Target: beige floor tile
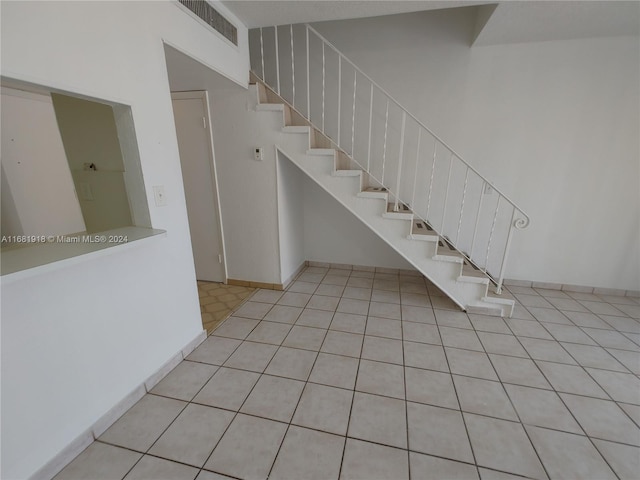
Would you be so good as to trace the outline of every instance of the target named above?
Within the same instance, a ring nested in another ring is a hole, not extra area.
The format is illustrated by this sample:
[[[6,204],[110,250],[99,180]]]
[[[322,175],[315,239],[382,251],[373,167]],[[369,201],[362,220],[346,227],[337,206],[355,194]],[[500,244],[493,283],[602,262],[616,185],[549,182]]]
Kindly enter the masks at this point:
[[[354,357],[360,357],[364,336],[355,334],[329,330],[321,348],[321,352]]]
[[[303,310],[303,308],[299,307],[283,305],[275,305],[264,318],[265,321],[275,322],[289,324],[294,324]]]
[[[404,352],[404,358],[405,366],[440,371],[445,372],[449,372],[449,368],[443,347],[439,345],[432,345],[405,341],[403,342]]]
[[[551,389],[551,385],[547,381],[540,371],[535,362],[529,359],[511,357],[507,356],[490,354],[489,357],[499,377],[502,382],[532,387],[547,389]]]
[[[391,363],[401,365],[403,364],[403,345],[401,340],[365,335],[361,358],[365,359]]]
[[[483,415],[510,420],[517,421],[518,418],[504,389],[501,383],[487,380],[454,375],[453,377],[457,393],[462,411]]]
[[[320,353],[317,358],[308,381],[312,382],[332,386],[348,389],[354,389],[358,368],[359,360],[356,358]]]
[[[423,307],[407,305],[402,305],[401,309],[402,321],[408,321],[422,323],[436,324],[435,316],[434,312],[432,308]]]
[[[407,409],[409,432],[409,450],[466,462],[473,462],[473,456],[467,435],[462,415],[459,411],[440,408],[432,406],[408,402]]]
[[[616,476],[587,437],[535,427],[526,427],[527,431],[538,454],[551,478],[568,479],[594,478],[600,480],[616,480]]]
[[[596,447],[620,479],[625,480],[635,480],[640,472],[640,448],[601,440],[593,440]]]
[[[406,394],[408,401],[427,404],[455,409],[459,408],[457,397],[452,378],[450,374],[441,372],[406,367],[405,370]]]
[[[271,375],[306,381],[309,376],[318,352],[285,347],[281,347],[277,352],[264,372]]]
[[[311,309],[304,309],[296,321],[296,325],[306,326],[311,327],[328,329],[331,323],[333,316],[333,312],[315,310]]]
[[[315,351],[319,351],[327,332],[323,329],[294,325],[285,339],[282,345],[288,347],[297,348]]]
[[[252,416],[239,414],[233,421],[206,463],[204,468],[235,477],[255,479],[261,478],[266,479],[285,435],[287,428],[286,424]]]
[[[190,401],[215,373],[219,367],[188,361],[183,361],[154,387],[151,391],[151,393],[186,401]]]
[[[292,421],[296,425],[339,435],[346,435],[352,401],[354,392],[338,388],[308,383],[305,387]]]
[[[229,339],[220,337],[210,336],[197,348],[187,357],[188,360],[216,365],[222,365],[242,342],[235,339]]]
[[[451,372],[455,374],[491,380],[499,380],[486,353],[446,347],[445,350]]]
[[[440,345],[442,344],[438,328],[436,325],[422,323],[408,322],[402,322],[403,338],[406,341],[425,343]]]
[[[292,425],[288,430],[281,448],[269,477],[270,480],[310,479],[316,478],[329,479],[337,479],[339,474],[342,455],[345,441],[343,437],[299,427]]]
[[[216,373],[195,397],[194,402],[235,411],[239,410],[247,397],[260,377],[257,373],[238,370],[222,367]]]
[[[234,413],[229,411],[207,406],[189,404],[162,435],[149,451],[150,454],[198,467],[202,467],[234,417]]]
[[[146,452],[187,405],[185,402],[163,397],[147,394],[100,436],[98,440],[142,452]]]
[[[350,438],[348,438],[346,442],[340,480],[359,480],[381,478],[379,479],[409,480],[408,456],[407,451]]]
[[[582,367],[577,366],[538,361],[536,362],[544,375],[556,391],[607,399],[608,397],[604,391],[597,383],[592,380]]]
[[[376,362],[362,359],[360,362],[356,386],[357,391],[403,399],[405,398],[405,388],[403,370],[402,365],[395,365],[387,363]]]
[[[478,332],[477,334],[486,352],[489,353],[529,358],[529,356],[515,336],[495,333],[483,332]]]
[[[274,356],[279,347],[273,345],[246,341],[241,344],[223,365],[226,367],[262,373]]]
[[[595,438],[614,441],[640,446],[640,430],[614,402],[598,399],[561,393],[560,396],[576,419],[588,435]]]
[[[464,416],[478,465],[535,479],[547,479],[546,474],[528,438],[522,425],[518,423],[465,413]]]
[[[281,323],[266,321],[261,321],[248,336],[246,340],[254,342],[266,343],[274,345],[280,345],[286,337],[291,329],[291,325],[286,323]]]
[[[98,442],[94,442],[62,470],[59,474],[54,477],[54,480],[85,480],[91,478],[105,480],[120,480],[138,461],[142,455],[133,451]]]
[[[513,385],[505,385],[505,388],[519,415],[521,420],[524,424],[560,430],[567,432],[578,434],[585,434],[569,411],[565,406],[558,395],[552,391]]]
[[[243,413],[262,417],[283,422],[289,422],[293,415],[304,387],[304,383],[299,381],[266,375],[263,375],[258,382],[240,410]]]
[[[413,478],[430,479],[446,479],[469,480],[479,480],[477,468],[473,465],[422,454],[414,452],[410,452],[410,459],[411,471]]]
[[[331,330],[339,331],[364,335],[367,323],[367,318],[365,315],[361,315],[338,312],[333,315],[333,319],[329,328]]]
[[[407,448],[407,431],[406,408],[403,400],[356,392],[354,396],[351,416],[349,421],[348,436],[350,437],[400,448]]]
[[[147,480],[151,479],[160,480],[194,480],[198,473],[198,469],[196,468],[156,457],[145,455],[126,476],[123,480]]]

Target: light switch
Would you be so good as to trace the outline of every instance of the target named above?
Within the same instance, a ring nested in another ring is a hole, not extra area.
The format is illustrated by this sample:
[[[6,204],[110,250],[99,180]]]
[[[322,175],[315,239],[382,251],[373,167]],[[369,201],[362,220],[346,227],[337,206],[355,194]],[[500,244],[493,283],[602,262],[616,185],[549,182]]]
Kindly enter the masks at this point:
[[[167,205],[164,187],[163,185],[158,185],[160,186],[155,186],[153,187],[155,203],[158,207]]]
[[[94,200],[91,187],[89,183],[83,182],[78,184],[80,191],[82,199],[86,201],[92,201]]]
[[[255,150],[254,154],[255,156],[255,160],[260,161],[264,160],[263,159],[263,149],[259,147],[256,147]]]

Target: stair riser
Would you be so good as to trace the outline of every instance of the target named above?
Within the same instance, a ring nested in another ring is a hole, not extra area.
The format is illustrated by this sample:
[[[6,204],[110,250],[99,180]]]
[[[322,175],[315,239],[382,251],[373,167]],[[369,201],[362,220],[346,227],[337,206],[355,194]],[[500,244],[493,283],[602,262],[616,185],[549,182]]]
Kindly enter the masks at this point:
[[[273,132],[273,142],[281,152],[331,195],[341,203],[403,257],[425,275],[437,286],[444,291],[462,308],[468,304],[472,310],[486,314],[511,315],[512,306],[493,303],[486,300],[488,286],[484,284],[458,280],[462,273],[462,263],[433,259],[437,253],[450,256],[451,252],[445,247],[438,247],[436,241],[411,240],[412,215],[390,215],[395,218],[384,218],[387,208],[387,198],[376,199],[358,195],[369,182],[365,175],[359,176],[336,176],[336,168],[353,168],[345,155],[340,152],[328,155],[311,155],[307,153],[310,148],[330,148],[331,144],[321,135],[311,129],[309,133],[295,132],[282,132],[282,128],[291,117],[287,106],[283,112],[272,111],[258,113],[264,131]],[[258,90],[254,89],[249,107],[257,105]],[[406,216],[406,219],[397,219],[398,216]]]

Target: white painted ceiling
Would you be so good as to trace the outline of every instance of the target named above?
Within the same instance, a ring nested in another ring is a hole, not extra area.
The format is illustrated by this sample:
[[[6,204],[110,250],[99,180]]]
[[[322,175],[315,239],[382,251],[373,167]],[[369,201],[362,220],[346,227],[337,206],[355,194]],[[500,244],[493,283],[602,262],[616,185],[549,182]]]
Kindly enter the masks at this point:
[[[525,1],[514,0],[492,1],[467,1],[447,0],[443,1],[401,0],[223,0],[224,4],[242,20],[249,28],[294,23],[307,23],[387,15],[429,10],[497,4],[497,7],[475,40],[474,45],[487,45],[610,36],[640,35],[640,0],[625,1],[610,0],[606,1],[576,0],[561,1],[549,0]]]

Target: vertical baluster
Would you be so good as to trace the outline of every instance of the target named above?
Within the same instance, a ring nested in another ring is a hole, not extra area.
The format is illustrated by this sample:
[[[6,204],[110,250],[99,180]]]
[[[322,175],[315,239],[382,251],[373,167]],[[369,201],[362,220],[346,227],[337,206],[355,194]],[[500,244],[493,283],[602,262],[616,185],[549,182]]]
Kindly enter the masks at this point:
[[[490,232],[487,248],[486,256],[485,261],[485,271],[489,272],[488,271],[488,263],[493,235],[497,219],[500,203],[500,195],[498,198]]]
[[[325,133],[325,76],[326,78],[325,69],[325,44],[323,41],[322,46],[322,132]]]
[[[306,72],[307,94],[307,119],[311,121],[310,106],[310,54],[309,31],[309,26],[305,24],[306,42]]]
[[[338,53],[338,61],[339,59],[338,68],[338,110],[337,127],[338,131],[337,136],[337,143],[340,147],[341,129],[341,86],[342,64],[342,56]]]
[[[367,165],[367,172],[370,172],[370,167],[371,147],[372,137],[371,139],[372,131],[372,123],[373,101],[373,83],[371,83],[370,90],[370,99],[369,118],[368,141]]]
[[[290,28],[290,39],[291,55],[292,77],[292,104],[295,109],[295,71],[294,48],[294,43],[293,26],[291,23]]]
[[[425,221],[429,222],[429,214],[431,198],[432,196],[434,175],[435,171],[435,167],[437,151],[437,141],[434,137],[434,144],[433,157],[431,173],[430,178],[428,198],[427,204],[426,215]]]
[[[451,152],[449,169],[444,202],[442,220],[441,228],[441,232],[444,236],[445,232],[444,230],[445,224],[445,220],[448,200],[450,185],[450,181],[452,172],[453,160],[453,154]]]
[[[279,57],[278,34],[278,29],[277,25],[273,28],[275,28],[275,52],[276,72],[276,76],[277,92],[279,96],[280,94],[280,70]]]
[[[466,194],[467,188],[469,171],[469,167],[467,167],[466,170],[464,185],[462,197],[460,213],[457,231],[456,234],[454,246],[458,247],[457,246],[462,223],[463,214]]]
[[[478,206],[476,214],[476,218],[473,235],[469,255],[473,259],[473,251],[476,239],[480,216],[484,195],[484,190],[486,183],[483,181],[481,185],[480,195],[480,199],[478,203]]]
[[[406,116],[406,112],[402,111],[401,134],[399,154],[398,170],[396,184],[395,200],[394,207],[394,211],[398,211],[398,203],[400,192],[401,185],[401,180],[403,160],[404,150],[405,134]]]
[[[504,274],[507,262],[512,236],[514,229],[514,224],[515,220],[516,210],[515,206],[512,206],[513,210],[511,218],[509,225],[509,231],[504,251],[498,280],[496,288],[496,293],[501,295],[502,291],[502,286],[504,278]]]
[[[357,77],[357,72],[354,68],[353,98],[352,109],[352,126],[351,139],[352,159],[355,154],[355,125],[356,103]]]
[[[383,155],[382,176],[381,181],[384,186],[385,165],[386,161],[387,134],[388,130],[388,123],[389,105],[389,101],[388,99],[386,103],[385,124],[384,136],[383,149]]]
[[[418,138],[417,143],[416,158],[414,172],[414,176],[413,187],[412,194],[411,207],[415,212],[415,197],[417,177],[418,167],[420,155],[421,135],[422,129],[418,124]]]
[[[266,83],[265,65],[264,56],[264,48],[263,33],[263,29],[264,28],[260,27],[260,40],[261,60],[262,76],[262,80]]]

